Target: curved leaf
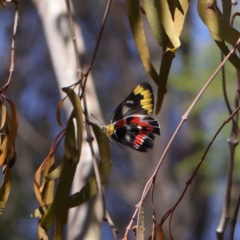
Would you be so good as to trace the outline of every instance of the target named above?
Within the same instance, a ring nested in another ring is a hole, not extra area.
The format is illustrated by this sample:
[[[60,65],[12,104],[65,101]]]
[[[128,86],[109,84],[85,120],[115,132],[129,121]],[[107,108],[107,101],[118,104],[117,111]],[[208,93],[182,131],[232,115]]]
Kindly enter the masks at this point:
[[[186,16],[189,6],[189,0],[177,0],[176,3],[175,5],[174,3],[174,19],[173,17],[175,32],[176,30],[176,35],[179,37],[182,31]],[[172,2],[171,0],[170,5]],[[170,6],[171,8],[171,5]]]
[[[54,199],[49,209],[42,219],[40,223],[42,228],[47,229],[51,225],[55,218],[60,219],[67,219],[64,218],[68,204],[69,193],[71,188],[77,165],[78,164],[81,152],[83,124],[82,117],[81,103],[79,97],[72,89],[68,88],[64,88],[63,91],[66,92],[74,108],[73,113],[70,117],[67,124],[65,135],[64,152],[63,161],[63,165],[58,185]],[[77,135],[75,138],[75,131],[73,122],[73,118],[76,118],[76,123],[77,127],[76,131]],[[62,222],[63,227],[65,223]],[[60,231],[60,229],[57,230]]]
[[[180,45],[179,35],[176,34],[176,32],[172,15],[168,3],[173,4],[175,5],[175,1],[166,1],[159,0],[155,1],[157,11],[164,29],[173,47],[170,47],[169,50],[174,52]],[[175,11],[175,6],[173,6],[174,8]]]
[[[154,5],[153,1],[146,0],[142,0],[143,6],[146,13],[147,18],[153,33],[156,40],[159,45],[163,47],[167,45],[166,42],[165,44],[163,43],[167,40],[166,38],[166,34],[161,23],[160,18],[158,14],[158,12],[155,6]]]
[[[198,12],[200,17],[205,24],[208,28],[210,32],[211,35],[225,55],[230,52],[229,51],[225,45],[224,41],[234,46],[239,38],[240,38],[240,33],[230,25],[229,21],[224,17],[220,16],[218,12],[214,9],[213,4],[214,4],[214,0],[199,0],[198,3]],[[239,59],[236,54],[235,57],[230,58],[229,60],[239,71],[240,69],[240,59]],[[225,7],[225,16],[228,16],[230,9],[226,10],[226,5]],[[240,50],[240,46],[238,46],[239,51]]]
[[[60,177],[63,166],[62,162],[59,166],[54,169],[54,170],[44,177],[46,181],[54,180]]]
[[[0,189],[0,217],[2,214],[4,209],[10,193],[12,183],[11,185],[11,171],[9,167],[7,166],[5,170],[4,176],[4,180],[2,185]]]
[[[34,210],[32,214],[30,215],[32,218],[36,218],[36,217],[40,218],[44,215],[45,215],[50,206],[50,203],[49,205],[43,206],[38,208]]]
[[[43,217],[40,224],[42,228],[46,229],[50,228],[49,227],[57,216],[57,215],[62,213],[60,212],[66,207],[68,195],[70,191],[77,164],[79,159],[79,155],[77,149],[76,150],[75,134],[73,120],[71,117],[69,120],[66,128],[64,152],[63,164],[63,168],[60,177],[59,182],[53,202],[50,207],[46,214]]]
[[[63,125],[62,126],[61,115],[61,110],[64,102],[67,97],[64,97],[58,104],[57,109],[56,116],[58,124],[62,127]]]
[[[6,147],[0,156],[0,166],[3,164],[7,156],[7,155],[15,141],[16,135],[17,135],[18,123],[18,117],[16,108],[14,104],[10,99],[6,98],[5,98],[8,103],[9,103],[11,110],[11,118],[7,119],[9,125],[9,129],[10,131],[8,137],[8,139]]]
[[[127,11],[129,20],[133,35],[136,46],[145,69],[153,80],[156,82],[158,82],[159,77],[156,71],[153,66],[151,61],[149,52],[146,41],[146,37],[144,31],[143,24],[141,16],[140,5],[139,0],[127,0]]]
[[[72,104],[74,109],[73,112],[74,116],[76,119],[77,129],[76,127],[77,133],[77,143],[79,154],[79,158],[80,158],[82,143],[83,125],[83,115],[82,111],[81,102],[79,97],[75,92],[73,89],[69,88],[63,88],[62,90],[67,93],[68,96],[71,101]]]
[[[43,194],[43,189],[45,186],[46,182],[41,183],[41,179],[42,179],[41,175],[44,171],[46,174],[52,165],[54,158],[55,157],[51,154],[50,154],[53,150],[54,146],[52,143],[52,145],[49,152],[50,152],[46,158],[44,160],[40,166],[37,170],[35,174],[34,181],[34,190],[36,197],[38,201],[41,206],[45,206],[45,203],[44,198],[45,198]]]
[[[1,100],[0,101],[0,112],[1,110],[0,115],[1,113],[0,118],[0,131],[2,129],[5,124],[7,115],[7,111],[5,106]]]
[[[103,132],[101,128],[100,128],[96,125],[92,125],[93,130],[97,140],[99,151],[100,156],[101,160],[99,164],[99,171],[102,185],[104,185],[106,182],[110,173],[112,165],[110,157],[110,150],[109,141],[105,134]],[[91,177],[87,183],[81,190],[81,191],[74,194],[70,196],[69,201],[69,208],[75,207],[87,201],[93,197],[97,192],[98,190],[95,175]]]
[[[160,78],[161,78],[164,85],[166,86],[168,77],[169,75],[170,70],[172,63],[172,61],[175,56],[176,55],[172,52],[168,51],[164,53],[162,59],[160,71]],[[164,98],[164,94],[162,91],[161,86],[158,85],[157,99],[156,110],[156,114],[158,114],[160,112],[162,104]]]

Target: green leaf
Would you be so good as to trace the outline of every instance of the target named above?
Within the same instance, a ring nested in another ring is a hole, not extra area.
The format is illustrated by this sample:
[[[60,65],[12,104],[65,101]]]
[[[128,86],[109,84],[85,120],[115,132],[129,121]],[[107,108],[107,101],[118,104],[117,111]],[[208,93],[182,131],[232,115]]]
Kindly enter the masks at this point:
[[[175,6],[170,5],[170,9],[172,6],[172,8],[174,7],[174,19],[173,17],[175,31],[177,36],[179,37],[182,31],[185,20],[189,6],[189,0],[177,0],[179,1],[175,1],[174,5]],[[173,4],[173,1],[168,1],[169,4]]]
[[[99,171],[102,185],[104,185],[106,182],[110,173],[112,165],[110,157],[110,152],[109,141],[105,134],[103,133],[102,129],[95,125],[92,125],[93,130],[97,140],[99,151],[100,156],[101,160],[99,164]],[[81,191],[74,194],[70,196],[69,204],[69,208],[78,206],[79,205],[87,201],[93,197],[98,191],[95,175],[91,177],[87,183],[81,190]]]
[[[156,82],[158,81],[159,77],[156,71],[153,66],[151,61],[149,52],[148,47],[146,42],[146,38],[143,26],[143,24],[141,16],[140,5],[139,0],[127,0],[127,11],[130,24],[134,39],[136,46],[145,69],[153,80]]]
[[[146,0],[142,0],[143,6],[146,13],[147,18],[154,35],[155,38],[158,44],[163,47],[167,44],[166,43],[164,44],[168,39],[166,38],[166,34],[161,23],[160,18],[158,14],[158,12],[155,6],[154,5],[153,1]]]
[[[81,102],[78,95],[75,92],[75,91],[70,88],[63,88],[63,91],[66,92],[74,108],[73,114],[76,119],[77,129],[77,143],[79,154],[79,158],[80,156],[82,144],[83,125],[83,115],[82,111]]]
[[[53,222],[55,218],[64,218],[61,214],[65,215],[68,204],[69,193],[71,188],[76,169],[80,157],[82,141],[82,116],[81,103],[79,98],[73,90],[69,88],[62,89],[67,93],[70,100],[74,108],[73,113],[68,121],[65,134],[64,154],[63,159],[63,165],[59,181],[54,199],[52,204],[47,212],[43,217],[40,223],[41,227],[47,230]],[[76,131],[77,135],[75,138],[75,131],[73,121],[74,116],[76,119],[76,123],[77,127]],[[64,226],[65,223],[61,225]]]
[[[160,71],[160,78],[166,87],[167,81],[169,74],[173,59],[175,57],[175,53],[173,52],[167,51],[169,52],[165,52],[165,54],[163,54]],[[160,112],[162,104],[164,98],[164,94],[161,89],[161,86],[158,85],[157,99],[156,110],[156,114],[158,114]]]
[[[2,129],[5,124],[7,116],[7,110],[5,106],[1,100],[0,101],[0,115],[1,113],[0,118],[0,130]]]
[[[14,104],[10,99],[6,98],[5,98],[8,103],[9,103],[11,110],[11,118],[9,118],[7,119],[9,126],[10,131],[8,136],[6,148],[5,148],[0,156],[0,164],[1,166],[4,162],[13,144],[14,144],[17,133],[18,125],[18,116],[16,108]]]
[[[198,12],[200,17],[205,24],[208,28],[210,32],[211,35],[221,50],[225,55],[229,53],[229,51],[224,42],[226,42],[234,46],[239,38],[240,38],[240,33],[230,25],[228,18],[231,10],[229,8],[225,3],[224,8],[224,17],[220,16],[220,15],[215,9],[213,6],[214,2],[214,0],[199,0],[198,3]],[[229,60],[239,71],[240,69],[240,61],[236,54],[235,57],[231,57]],[[240,51],[240,47],[238,44],[238,48]]]
[[[175,51],[180,45],[179,35],[177,35],[175,28],[173,19],[172,15],[170,11],[170,7],[168,4],[169,2],[172,4],[174,4],[173,7],[175,10],[175,1],[169,1],[156,0],[155,2],[159,17],[165,31],[173,47],[171,48],[170,46],[170,51]]]
[[[224,17],[226,21],[230,22],[231,13],[232,5],[232,1],[230,0],[225,0],[223,1],[222,2],[223,13],[223,17]]]
[[[46,205],[42,207],[40,207],[34,210],[30,216],[33,218],[38,218],[36,217],[40,218],[44,215],[45,215],[47,211],[51,205],[52,204],[47,204],[49,205]]]
[[[63,166],[63,163],[62,163],[51,172],[46,176],[45,175],[45,180],[47,181],[54,180],[60,177]]]

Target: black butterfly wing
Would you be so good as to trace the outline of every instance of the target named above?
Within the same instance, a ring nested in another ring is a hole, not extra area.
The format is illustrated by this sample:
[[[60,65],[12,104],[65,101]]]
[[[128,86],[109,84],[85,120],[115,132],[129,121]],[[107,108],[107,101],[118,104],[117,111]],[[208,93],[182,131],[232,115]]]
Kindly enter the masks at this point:
[[[154,98],[152,90],[152,87],[147,83],[143,83],[139,85],[133,90],[133,91],[117,108],[113,114],[112,118],[111,119],[111,123],[113,123],[127,116],[135,114],[142,115],[151,115],[153,111],[154,102]]]
[[[124,145],[125,145],[133,149],[141,152],[145,152],[149,149],[153,148],[154,144],[154,134],[156,134],[160,135],[160,126],[158,121],[154,118],[150,116],[144,115],[131,115],[119,121],[114,123],[115,131],[115,132],[112,136],[112,138]]]

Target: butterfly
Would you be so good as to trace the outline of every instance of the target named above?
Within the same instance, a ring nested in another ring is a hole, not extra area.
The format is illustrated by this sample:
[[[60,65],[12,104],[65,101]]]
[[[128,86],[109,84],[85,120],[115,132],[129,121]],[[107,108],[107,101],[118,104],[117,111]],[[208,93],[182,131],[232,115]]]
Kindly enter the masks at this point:
[[[151,117],[153,112],[154,102],[154,98],[152,88],[148,83],[142,83],[136,87],[130,95],[118,106],[113,114],[109,125],[103,125],[102,128],[105,133],[109,139],[113,139],[118,142],[140,152],[145,152],[149,149],[153,148],[154,144],[154,134],[160,135],[160,124],[155,118]]]

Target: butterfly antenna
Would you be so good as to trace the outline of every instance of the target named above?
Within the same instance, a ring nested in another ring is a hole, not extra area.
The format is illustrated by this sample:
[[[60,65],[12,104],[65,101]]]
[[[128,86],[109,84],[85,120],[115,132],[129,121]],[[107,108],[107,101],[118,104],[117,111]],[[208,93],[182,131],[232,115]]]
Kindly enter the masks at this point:
[[[91,125],[95,125],[101,127],[103,126],[101,124],[89,121],[87,121],[83,122],[83,123]]]
[[[95,118],[102,126],[104,124],[92,114],[90,115]]]

